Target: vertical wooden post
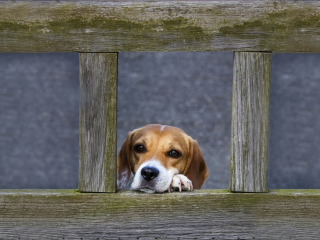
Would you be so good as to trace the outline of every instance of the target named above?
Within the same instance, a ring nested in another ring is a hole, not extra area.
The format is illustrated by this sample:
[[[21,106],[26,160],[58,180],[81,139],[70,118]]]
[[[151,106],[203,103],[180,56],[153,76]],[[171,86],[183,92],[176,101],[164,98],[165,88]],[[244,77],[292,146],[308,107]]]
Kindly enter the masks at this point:
[[[80,130],[79,135],[79,191],[84,192],[116,192],[116,152],[117,92],[117,79],[118,57],[118,53],[80,53],[80,121],[79,125]]]
[[[271,53],[253,52],[234,52],[233,89],[232,120],[231,140],[230,169],[230,191],[235,192],[267,192],[268,145],[269,137],[269,95],[271,72]]]

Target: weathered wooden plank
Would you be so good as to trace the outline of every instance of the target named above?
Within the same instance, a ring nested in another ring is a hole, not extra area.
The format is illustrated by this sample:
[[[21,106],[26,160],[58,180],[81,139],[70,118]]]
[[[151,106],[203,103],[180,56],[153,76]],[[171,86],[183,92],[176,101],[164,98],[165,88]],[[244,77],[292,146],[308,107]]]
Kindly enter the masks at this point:
[[[320,232],[320,190],[281,190],[258,194],[246,194],[230,193],[226,190],[201,190],[189,193],[153,194],[143,194],[128,192],[123,192],[116,194],[105,194],[79,193],[74,190],[0,190],[0,239],[125,239],[142,238],[153,239],[176,239],[180,238],[217,239],[318,239]]]
[[[80,53],[80,105],[79,160],[79,190],[83,192],[116,192],[116,158],[117,100],[117,77],[118,57],[118,53]]]
[[[267,183],[268,153],[269,137],[269,95],[271,72],[271,53],[239,52],[234,52],[233,89],[232,120],[231,138],[230,169],[230,191],[239,192],[268,192]]]
[[[133,51],[262,51],[285,52],[320,52],[320,1],[264,0],[249,1],[241,0],[226,1],[196,0],[173,1],[169,0],[155,1],[151,0],[141,1],[10,1],[0,2],[0,52],[110,52]]]

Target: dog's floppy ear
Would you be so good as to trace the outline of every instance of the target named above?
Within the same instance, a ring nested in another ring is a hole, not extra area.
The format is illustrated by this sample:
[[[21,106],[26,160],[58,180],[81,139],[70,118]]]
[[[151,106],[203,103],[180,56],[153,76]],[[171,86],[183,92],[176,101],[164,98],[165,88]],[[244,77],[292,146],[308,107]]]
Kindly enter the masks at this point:
[[[187,177],[192,181],[193,187],[195,189],[200,189],[208,176],[208,170],[201,151],[199,147],[198,143],[196,140],[190,139],[190,157],[187,164],[186,168],[183,174]]]
[[[123,189],[127,184],[130,178],[131,172],[130,156],[131,148],[131,141],[132,137],[130,132],[128,136],[124,142],[119,153],[117,160],[117,188],[119,189]]]

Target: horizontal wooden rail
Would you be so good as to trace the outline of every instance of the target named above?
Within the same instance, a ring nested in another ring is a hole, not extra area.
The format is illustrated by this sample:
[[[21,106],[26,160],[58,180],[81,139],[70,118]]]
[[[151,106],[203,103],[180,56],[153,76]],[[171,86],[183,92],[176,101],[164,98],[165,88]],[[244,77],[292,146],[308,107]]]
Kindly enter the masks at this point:
[[[150,239],[182,238],[219,239],[317,239],[320,235],[320,190],[280,190],[257,194],[246,194],[230,193],[226,190],[202,190],[189,193],[154,194],[149,195],[132,192],[122,192],[115,194],[107,194],[79,193],[75,190],[0,190],[0,239],[124,239],[144,237]]]
[[[175,1],[169,0],[155,1],[151,0],[141,1],[122,1],[113,0],[109,1],[10,1],[0,2],[0,52],[112,52],[135,51],[261,51],[284,52],[320,52],[320,1],[264,0],[247,1],[241,0],[214,1],[210,0],[191,0]]]

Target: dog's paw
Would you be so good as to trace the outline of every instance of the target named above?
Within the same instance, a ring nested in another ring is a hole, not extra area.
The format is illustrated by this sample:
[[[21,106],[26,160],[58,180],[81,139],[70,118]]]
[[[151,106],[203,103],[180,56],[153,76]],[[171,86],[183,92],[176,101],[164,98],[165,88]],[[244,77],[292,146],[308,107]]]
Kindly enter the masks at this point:
[[[182,174],[176,174],[178,175],[174,175],[170,186],[168,190],[169,194],[172,190],[179,189],[180,193],[182,190],[187,191],[192,191],[193,189],[192,181],[187,178],[187,177]]]

